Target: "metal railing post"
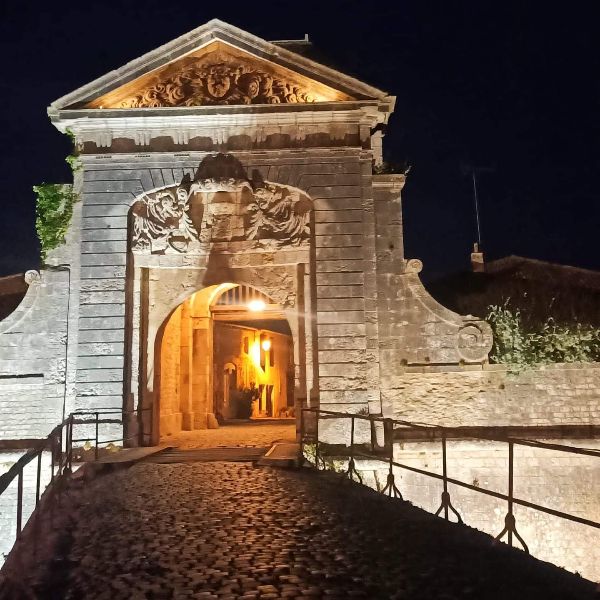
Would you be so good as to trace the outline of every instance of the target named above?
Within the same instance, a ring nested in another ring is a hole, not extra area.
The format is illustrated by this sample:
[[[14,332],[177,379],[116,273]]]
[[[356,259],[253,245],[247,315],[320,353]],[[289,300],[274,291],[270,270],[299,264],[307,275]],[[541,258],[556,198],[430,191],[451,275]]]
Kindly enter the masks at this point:
[[[54,480],[55,452],[56,454],[56,441],[52,438],[50,445],[51,468],[50,479],[51,484]]]
[[[384,421],[384,446],[388,452],[388,457],[389,469],[386,484],[381,493],[385,495],[387,493],[390,498],[397,498],[403,500],[403,497],[399,489],[395,483],[395,476],[393,470],[394,457],[393,452],[393,437],[394,431],[393,424],[393,420],[387,417]]]
[[[442,451],[443,473],[443,496],[449,499],[447,479],[447,458],[446,437],[444,432],[442,435]],[[444,505],[444,517],[447,521],[449,516],[448,505],[447,501]]]
[[[441,438],[442,442],[442,473],[443,489],[441,497],[441,505],[435,514],[437,517],[443,508],[444,512],[444,518],[449,521],[449,511],[451,510],[456,517],[459,523],[463,523],[463,520],[457,510],[453,507],[448,490],[447,461],[447,437],[445,429],[441,427],[442,434]]]
[[[315,409],[315,466],[318,471],[319,468],[319,427],[320,409]]]
[[[40,494],[41,480],[41,463],[42,459],[43,451],[40,451],[37,462],[36,479],[36,495],[35,506],[37,507],[39,503]]]
[[[514,495],[514,442],[508,439],[508,485],[507,508],[507,513],[505,517],[505,525],[503,529],[496,539],[501,540],[506,533],[508,540],[508,545],[512,547],[513,543],[513,534],[521,544],[526,553],[530,553],[527,545],[516,529],[516,520],[513,513]]]
[[[63,426],[61,426],[56,437],[53,437],[52,442],[53,446],[58,446],[58,470],[59,474],[62,474],[64,465],[64,461],[66,461],[66,457],[67,456],[63,457]]]
[[[94,458],[96,462],[98,459],[99,447],[98,449],[99,421],[99,414],[97,411],[95,414],[95,445]]]
[[[73,425],[74,417],[72,413],[69,418],[68,424],[67,435],[67,468],[69,472],[72,472],[72,465],[73,443]]]
[[[513,482],[514,473],[513,469],[514,463],[514,447],[512,441],[509,441],[508,445],[509,453],[508,463],[509,469],[508,501],[508,506],[507,515],[514,525],[513,502],[513,494],[514,480]],[[508,544],[512,547],[513,526],[508,529]]]
[[[346,474],[349,480],[353,480],[355,475],[359,483],[362,483],[362,477],[358,472],[355,465],[355,457],[354,459],[355,451],[355,418],[352,414],[351,418],[350,453],[347,472]],[[372,425],[372,418],[370,415],[369,420],[371,427]]]
[[[16,534],[18,538],[21,534],[22,528],[22,514],[23,492],[23,469],[21,469],[18,474],[17,487],[17,504],[16,527]]]

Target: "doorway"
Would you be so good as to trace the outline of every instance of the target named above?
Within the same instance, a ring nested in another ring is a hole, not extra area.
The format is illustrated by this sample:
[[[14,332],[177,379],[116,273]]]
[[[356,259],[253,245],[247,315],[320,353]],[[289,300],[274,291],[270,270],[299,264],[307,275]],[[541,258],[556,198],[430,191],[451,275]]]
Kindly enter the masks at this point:
[[[295,439],[294,372],[294,358],[292,332],[282,308],[264,293],[250,286],[228,283],[209,287],[194,293],[180,304],[169,316],[161,328],[162,334],[157,337],[157,356],[154,388],[157,392],[158,422],[160,443],[190,447],[222,445],[259,445],[279,439]]]

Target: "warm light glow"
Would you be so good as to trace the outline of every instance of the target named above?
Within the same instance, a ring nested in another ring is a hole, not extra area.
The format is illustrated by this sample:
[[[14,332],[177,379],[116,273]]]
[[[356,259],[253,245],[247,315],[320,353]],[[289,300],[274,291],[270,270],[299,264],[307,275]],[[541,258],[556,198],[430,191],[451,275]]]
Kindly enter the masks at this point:
[[[260,341],[257,339],[252,342],[250,350],[250,356],[255,366],[260,367],[261,361],[260,345]]]
[[[255,299],[248,302],[247,307],[250,311],[255,312],[259,312],[265,310],[266,306],[265,302],[259,299]]]
[[[262,348],[265,352],[266,351],[270,350],[271,346],[271,341],[268,339],[266,339],[262,341]]]

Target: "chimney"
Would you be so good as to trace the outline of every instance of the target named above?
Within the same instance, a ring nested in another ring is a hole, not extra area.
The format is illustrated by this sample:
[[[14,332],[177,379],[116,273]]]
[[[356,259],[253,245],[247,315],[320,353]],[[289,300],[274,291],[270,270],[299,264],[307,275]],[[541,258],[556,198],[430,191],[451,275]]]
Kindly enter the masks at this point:
[[[471,265],[473,273],[480,273],[485,272],[484,254],[478,243],[474,243],[473,248],[471,255]]]

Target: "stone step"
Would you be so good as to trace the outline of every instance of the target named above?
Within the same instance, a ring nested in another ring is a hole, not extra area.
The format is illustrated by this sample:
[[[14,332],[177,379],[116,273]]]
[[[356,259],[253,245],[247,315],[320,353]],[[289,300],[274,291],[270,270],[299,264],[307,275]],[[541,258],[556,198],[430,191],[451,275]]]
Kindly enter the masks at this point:
[[[300,444],[284,442],[285,443],[275,443],[263,457],[257,462],[261,466],[274,466],[287,468],[291,468],[300,466]]]
[[[165,449],[165,451],[148,457],[144,462],[151,462],[155,464],[167,464],[201,462],[250,462],[259,460],[266,452],[268,448],[262,447],[216,447],[212,448],[189,449],[185,450],[174,448]]]

